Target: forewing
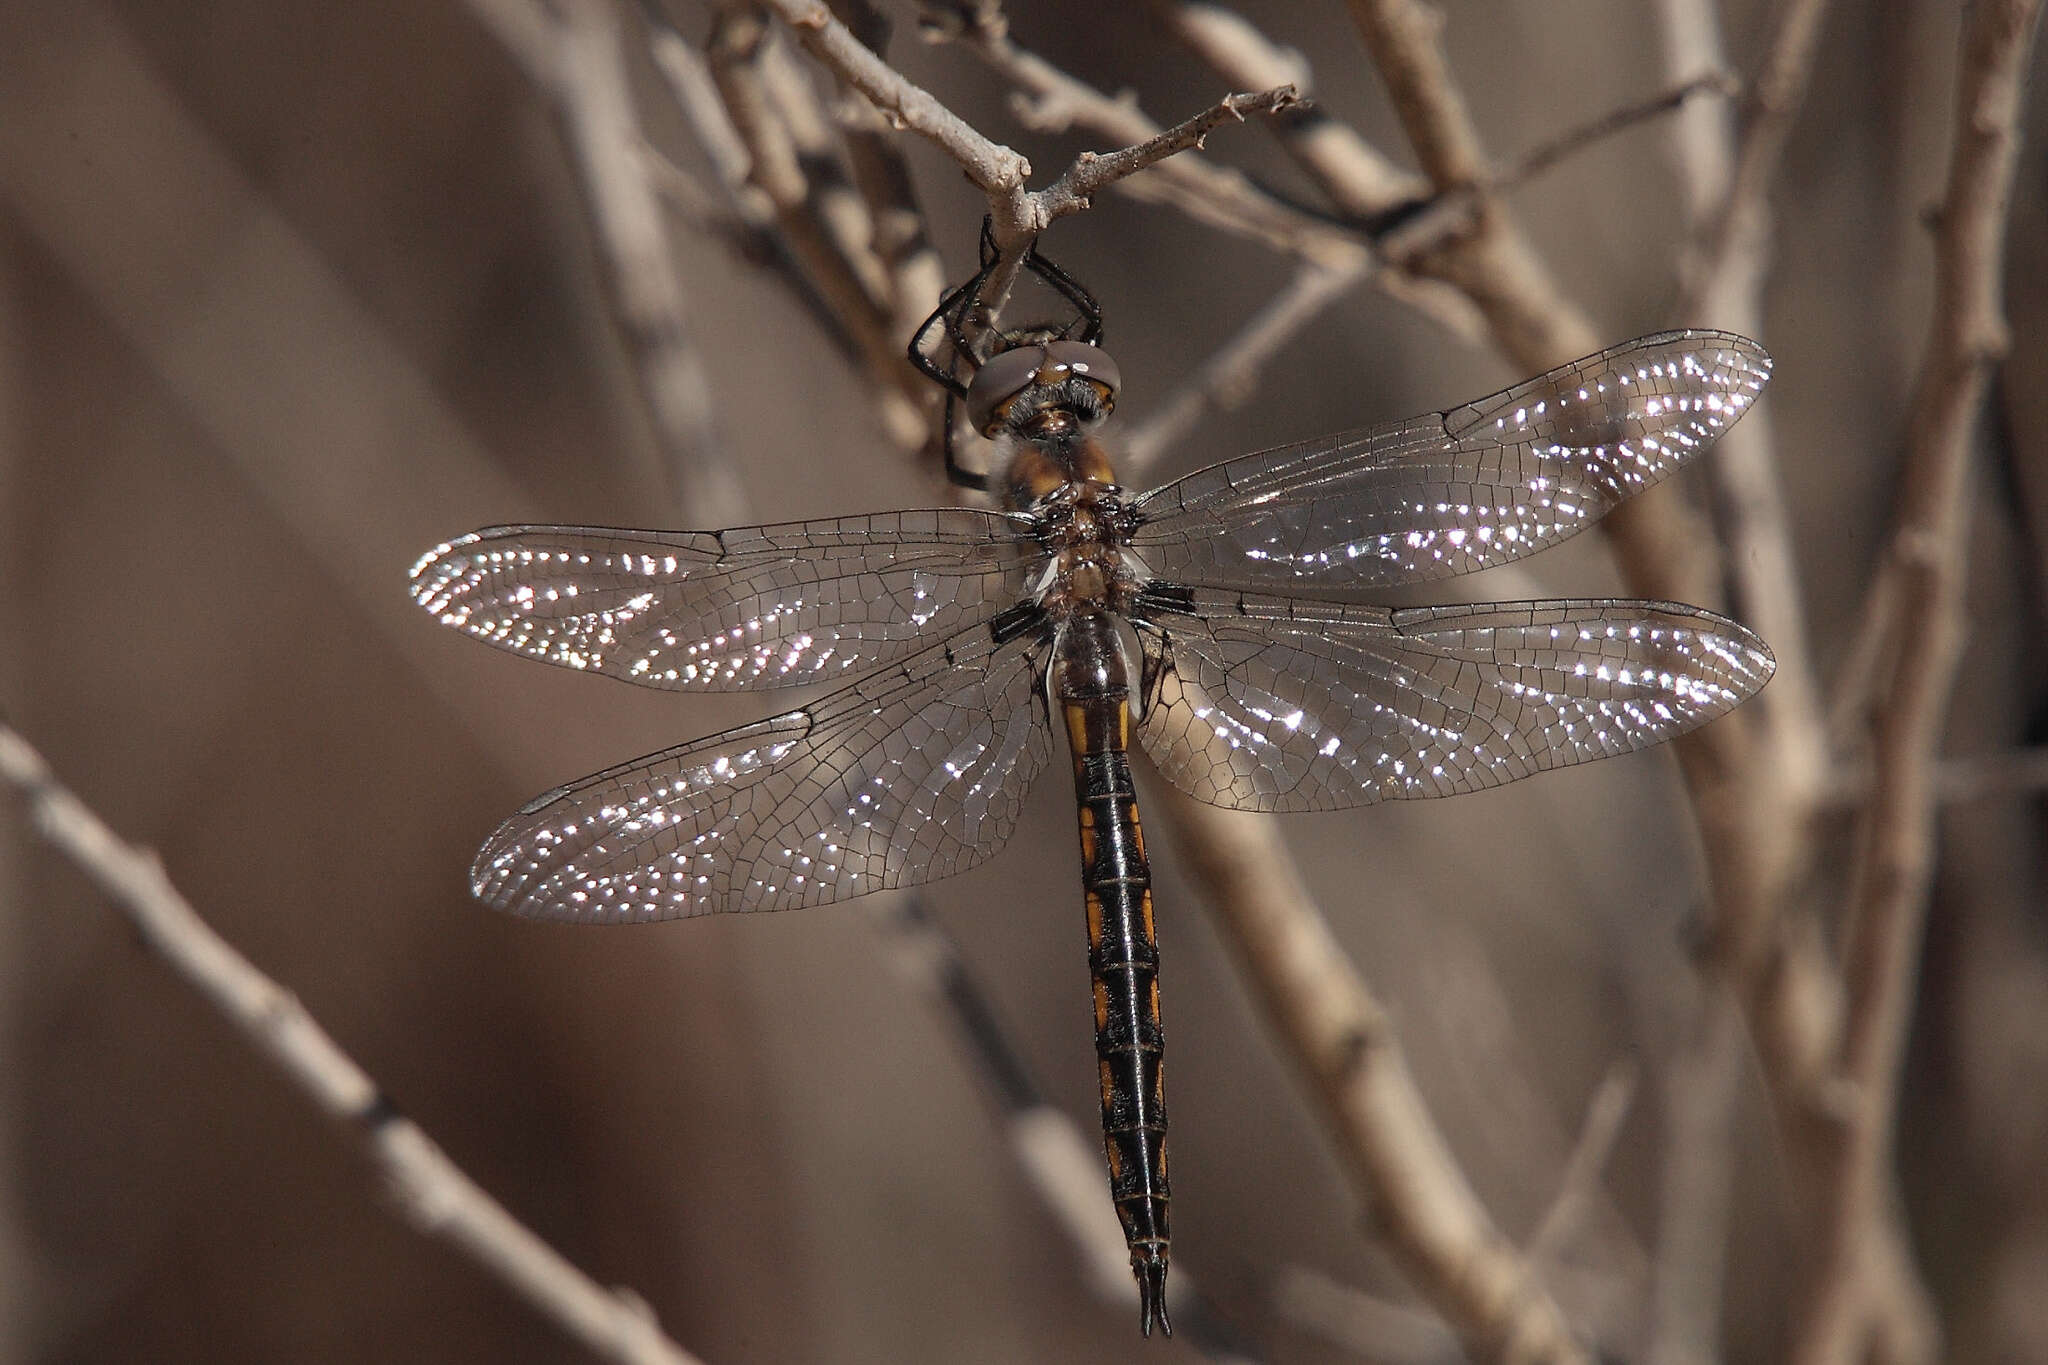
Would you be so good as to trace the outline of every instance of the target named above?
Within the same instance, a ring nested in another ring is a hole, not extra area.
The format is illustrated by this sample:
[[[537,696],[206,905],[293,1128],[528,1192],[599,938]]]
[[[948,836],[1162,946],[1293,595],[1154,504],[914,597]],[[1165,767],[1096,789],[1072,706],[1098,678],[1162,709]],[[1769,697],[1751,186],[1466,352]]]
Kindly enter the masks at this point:
[[[1738,624],[1699,609],[1659,602],[1572,601],[1454,606],[1401,610],[1176,590],[1178,603],[1141,602],[1141,615],[1165,635],[1146,634],[1157,682],[1139,733],[1145,748],[1168,779],[1197,799],[1233,808],[1263,811],[1327,810],[1387,800],[1434,797],[1491,787],[1537,772],[1651,746],[1717,718],[1763,686],[1775,665],[1764,643]]]
[[[1684,331],[1639,338],[1449,412],[1242,457],[1205,469],[1145,495],[1135,505],[1142,522],[1130,543],[1158,578],[1207,586],[1256,589],[1378,588],[1466,573],[1515,559],[1565,539],[1691,459],[1748,409],[1769,378],[1771,360],[1754,342],[1723,332]]]
[[[763,526],[714,533],[660,532],[552,526],[491,527],[434,549],[412,569],[411,595],[442,623],[509,651],[659,689],[717,691],[818,682],[901,659],[1016,602],[1041,551],[1019,518],[968,509],[943,509]]]
[[[656,920],[725,911],[765,911],[819,904],[946,877],[983,861],[1009,838],[1024,795],[1050,753],[1050,732],[1036,692],[1043,641],[1034,635],[996,645],[986,629],[976,628],[803,709],[642,758],[540,796],[497,830],[480,851],[471,872],[475,895],[497,908],[532,917],[585,922]]]

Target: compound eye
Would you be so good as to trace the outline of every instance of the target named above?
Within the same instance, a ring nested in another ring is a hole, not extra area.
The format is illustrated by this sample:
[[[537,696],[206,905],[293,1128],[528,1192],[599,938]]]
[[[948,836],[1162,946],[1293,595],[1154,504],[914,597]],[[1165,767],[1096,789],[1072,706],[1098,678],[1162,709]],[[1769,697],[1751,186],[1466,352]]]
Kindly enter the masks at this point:
[[[1045,345],[1046,359],[1045,369],[1062,378],[1069,374],[1088,379],[1103,389],[1105,398],[1112,406],[1121,385],[1120,373],[1113,359],[1100,348],[1076,340],[1056,340]]]
[[[966,404],[970,423],[977,432],[987,436],[999,424],[1002,407],[1036,381],[1040,370],[1047,364],[1047,346],[1023,345],[999,353],[981,365],[969,383]]]

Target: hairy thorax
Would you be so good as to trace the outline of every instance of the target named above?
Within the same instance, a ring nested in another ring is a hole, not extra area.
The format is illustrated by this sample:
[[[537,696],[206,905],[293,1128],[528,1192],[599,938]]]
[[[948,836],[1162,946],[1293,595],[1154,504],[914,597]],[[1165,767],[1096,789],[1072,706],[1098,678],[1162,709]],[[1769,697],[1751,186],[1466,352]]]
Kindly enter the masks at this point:
[[[1017,442],[1005,477],[1005,495],[1013,510],[1032,510],[1040,519],[1039,536],[1051,559],[1038,593],[1039,602],[1053,619],[1061,621],[1078,613],[1125,610],[1139,582],[1124,549],[1130,519],[1106,451],[1092,438],[1080,437],[1070,442]]]

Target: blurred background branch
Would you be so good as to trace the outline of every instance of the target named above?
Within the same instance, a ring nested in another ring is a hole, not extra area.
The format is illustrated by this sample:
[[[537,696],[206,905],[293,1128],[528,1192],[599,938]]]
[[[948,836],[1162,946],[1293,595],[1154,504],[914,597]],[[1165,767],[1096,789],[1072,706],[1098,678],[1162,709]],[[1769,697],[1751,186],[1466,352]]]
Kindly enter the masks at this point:
[[[81,870],[130,918],[141,940],[274,1062],[292,1086],[356,1136],[407,1220],[423,1233],[449,1240],[596,1355],[631,1365],[692,1365],[693,1358],[665,1336],[644,1303],[624,1294],[609,1293],[582,1275],[464,1174],[327,1035],[296,1000],[215,934],[170,882],[156,857],[123,841],[56,779],[38,753],[15,731],[0,724],[0,779],[16,790],[37,832]]]

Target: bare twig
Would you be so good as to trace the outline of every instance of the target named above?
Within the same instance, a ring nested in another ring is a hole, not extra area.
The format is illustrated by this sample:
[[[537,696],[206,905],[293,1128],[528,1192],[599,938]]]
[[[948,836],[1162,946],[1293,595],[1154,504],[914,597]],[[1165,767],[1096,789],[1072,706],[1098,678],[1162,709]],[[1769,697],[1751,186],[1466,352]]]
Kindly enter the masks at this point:
[[[1486,192],[1486,169],[1476,133],[1440,46],[1441,14],[1418,0],[1352,0],[1351,9],[1429,176],[1441,192],[1459,190],[1478,195],[1472,230],[1416,257],[1415,265],[1465,290],[1487,318],[1498,344],[1527,370],[1540,370],[1593,349],[1595,333],[1583,311],[1563,296],[1495,197]],[[1786,879],[1797,830],[1764,819],[1749,783],[1762,770],[1748,717],[1739,713],[1675,741],[1700,829],[1715,899],[1713,951],[1718,960],[1747,964],[1762,952]],[[1704,521],[1668,485],[1627,501],[1602,522],[1628,584],[1644,597],[1711,603],[1719,598],[1719,576]]]
[[[1245,399],[1257,381],[1260,370],[1310,321],[1353,288],[1366,273],[1363,258],[1349,268],[1329,268],[1307,263],[1298,267],[1292,279],[1189,378],[1181,383],[1145,420],[1128,434],[1125,443],[1125,467],[1134,484],[1141,487],[1164,451],[1189,432],[1206,412],[1234,407]]]
[[[1428,194],[1428,184],[1391,163],[1352,128],[1306,102],[1270,121],[1284,148],[1325,193],[1342,218],[1367,223],[1399,205],[1420,200]],[[1226,80],[1241,88],[1266,88],[1294,84],[1306,97],[1312,94],[1311,68],[1301,52],[1279,49],[1242,16],[1217,4],[1154,0],[1151,7],[1180,40]]]
[[[1733,1117],[1743,1055],[1742,1016],[1726,983],[1716,976],[1702,982],[1703,998],[1689,1023],[1691,1034],[1665,1066],[1661,1081],[1661,1109],[1665,1138],[1661,1159],[1658,1217],[1649,1319],[1650,1337],[1646,1358],[1652,1365],[1709,1365],[1722,1359],[1720,1328],[1733,1156]]]
[[[873,248],[889,278],[894,320],[891,332],[906,346],[931,305],[945,289],[944,266],[929,237],[905,157],[877,111],[842,82],[841,114],[854,180],[868,205],[873,227]],[[838,0],[837,8],[861,42],[879,55],[885,55],[892,24],[869,0]],[[937,426],[936,407],[929,426]]]
[[[1663,1079],[1665,1132],[1649,1357],[1657,1365],[1701,1365],[1718,1359],[1734,1114],[1742,1056],[1740,999],[1748,999],[1759,1028],[1807,1018],[1786,1001],[1839,999],[1832,965],[1824,954],[1766,951],[1766,919],[1786,917],[1785,892],[1806,846],[1796,835],[1809,818],[1828,752],[1782,491],[1777,479],[1768,403],[1724,436],[1704,468],[1713,485],[1737,612],[1771,641],[1780,663],[1771,687],[1755,701],[1759,742],[1747,754],[1758,765],[1736,779],[1748,790],[1747,829],[1775,843],[1729,846],[1719,865],[1746,869],[1717,899],[1719,970],[1702,982],[1699,1007]],[[1761,332],[1770,225],[1764,196],[1811,65],[1821,4],[1796,0],[1783,8],[1739,150],[1727,107],[1703,100],[1681,110],[1674,126],[1675,159],[1694,239],[1673,321],[1681,325],[1713,324],[1752,336]],[[1659,6],[1668,77],[1677,80],[1724,63],[1717,6],[1712,0],[1662,0]],[[1797,1103],[1815,1040],[1763,1048],[1781,1106]],[[1812,924],[1796,941],[1818,942]],[[1812,1176],[1810,1166],[1793,1174],[1798,1185]]]
[[[1029,162],[1016,152],[984,137],[928,93],[898,73],[816,0],[765,0],[766,6],[788,23],[806,49],[860,92],[897,127],[915,133],[936,145],[956,162],[993,204],[1020,195],[1031,170]]]
[[[1742,298],[1728,300],[1731,307],[1751,307],[1768,259],[1768,192],[1782,158],[1785,145],[1803,105],[1827,10],[1827,0],[1790,0],[1779,8],[1765,66],[1754,81],[1745,111],[1747,117],[1728,183],[1716,197],[1716,210],[1705,220],[1688,265],[1687,297],[1710,309],[1738,290]]]
[[[1681,269],[1683,289],[1671,319],[1678,325],[1714,325],[1756,337],[1763,329],[1762,292],[1771,261],[1772,222],[1767,197],[1817,55],[1827,0],[1794,0],[1780,8],[1768,55],[1745,108],[1749,118],[1734,149],[1726,115],[1706,106],[1680,123],[1679,168],[1693,211],[1693,240]],[[1828,750],[1788,515],[1777,469],[1769,404],[1721,440],[1704,473],[1712,487],[1737,609],[1772,645],[1779,667],[1756,709],[1785,799],[1798,806],[1809,805],[1826,776]],[[1667,46],[1677,61],[1717,60],[1720,46],[1714,7],[1707,0],[1663,0]]]
[[[869,387],[883,430],[901,447],[916,447],[932,423],[918,413],[925,395],[906,372],[896,335],[907,337],[911,324],[899,321],[907,298],[920,310],[939,290],[935,279],[922,286],[892,272],[881,302],[869,304],[857,282],[858,268],[837,259],[807,218],[795,233],[783,233],[776,202],[751,178],[757,161],[727,111],[708,61],[671,25],[655,0],[642,0],[652,61],[716,172],[736,220],[725,234],[748,262],[773,270],[850,361],[881,381]],[[658,186],[668,193],[676,187],[679,172],[650,149],[647,153]],[[889,269],[881,244],[882,224],[875,223],[877,270]],[[807,270],[836,285],[841,309]],[[897,326],[882,321],[891,306],[898,312]],[[852,255],[868,252],[865,242]]]
[[[852,278],[862,298],[880,315],[887,316],[892,284],[874,250],[874,226],[865,200],[851,182],[837,120],[831,116],[810,77],[809,69],[795,62],[789,44],[779,39],[760,44],[758,72],[763,92],[787,132],[806,191],[809,216],[830,244],[835,262]]]
[[[1636,123],[1665,114],[1701,93],[1732,94],[1740,85],[1724,71],[1695,72],[1658,96],[1620,108],[1536,146],[1505,172],[1461,184],[1430,185],[1396,169],[1349,126],[1313,107],[1289,113],[1270,122],[1283,144],[1332,203],[1339,221],[1370,236],[1382,256],[1402,272],[1442,243],[1470,232],[1489,198],[1528,181],[1579,150]],[[1310,89],[1309,66],[1300,53],[1279,50],[1239,15],[1215,4],[1153,0],[1152,7],[1181,40],[1226,78],[1247,85],[1295,84],[1306,93]],[[1426,205],[1391,225],[1385,221],[1390,211]],[[1399,273],[1393,276],[1411,290],[1428,284]]]
[[[1556,1259],[1579,1232],[1598,1191],[1605,1166],[1633,1098],[1635,1085],[1634,1067],[1619,1062],[1607,1071],[1588,1106],[1577,1141],[1561,1176],[1557,1194],[1525,1244],[1526,1255],[1540,1263]]]
[[[1670,88],[1629,105],[1617,107],[1551,138],[1523,153],[1509,170],[1494,177],[1493,188],[1498,192],[1508,191],[1540,175],[1567,158],[1639,124],[1671,114],[1701,95],[1715,95],[1727,100],[1741,91],[1740,83],[1730,72],[1714,69],[1675,82]]]
[[[1846,1101],[1838,1161],[1828,1188],[1819,1275],[1795,1337],[1794,1359],[1805,1365],[1832,1365],[1879,1353],[1887,1359],[1918,1359],[1933,1351],[1932,1313],[1921,1296],[1917,1339],[1880,1326],[1875,1294],[1899,1288],[1890,1236],[1892,1124],[1934,862],[1935,757],[1962,648],[1971,459],[1974,431],[1989,377],[2008,342],[2002,307],[2003,246],[2029,58],[2040,19],[2040,0],[1981,0],[1966,15],[1955,106],[1953,158],[1936,234],[1935,303],[1928,349],[1912,408],[1897,525],[1887,556],[1899,582],[1897,655],[1881,693],[1873,738],[1876,786],[1865,816],[1845,953],[1849,1000],[1840,1067]]]
[[[737,480],[715,421],[707,370],[690,334],[686,296],[668,248],[659,200],[640,150],[642,142],[625,68],[618,13],[611,0],[562,0],[551,15],[532,0],[470,0],[473,11],[502,39],[555,104],[581,180],[618,318],[652,422],[675,498],[696,520],[725,525],[738,505]]]
[[[1476,196],[1469,229],[1409,258],[1410,267],[1461,288],[1485,315],[1497,344],[1527,372],[1538,372],[1597,349],[1599,337],[1586,313],[1564,294],[1489,186],[1489,169],[1475,127],[1441,46],[1442,13],[1420,0],[1350,0],[1353,17],[1427,175],[1440,196],[1454,192]],[[1602,524],[1631,586],[1650,598],[1699,602],[1716,601],[1718,575],[1711,561],[1711,539],[1700,517],[1667,487],[1628,501]],[[1733,743],[1738,724],[1710,726],[1679,742],[1682,750],[1718,749]]]
[[[1041,228],[1062,217],[1090,206],[1094,194],[1179,152],[1203,147],[1208,133],[1226,121],[1244,121],[1247,114],[1280,112],[1300,104],[1295,87],[1285,85],[1259,93],[1234,93],[1180,124],[1118,151],[1106,154],[1083,152],[1059,178],[1032,197],[1038,207],[1031,220]]]
[[[1080,125],[1127,146],[1157,137],[1163,129],[1129,100],[1102,93],[1012,41],[998,5],[982,3],[969,6],[946,6],[945,23],[933,15],[942,7],[928,3],[926,34],[935,41],[958,39],[1027,98],[1023,113],[1029,125],[1044,132]],[[1238,172],[1198,158],[1176,157],[1158,165],[1158,175],[1124,182],[1122,188],[1134,196],[1169,201],[1197,221],[1265,242],[1274,249],[1335,266],[1366,250],[1347,233],[1270,199]]]
[[[1093,194],[1157,164],[1183,165],[1173,154],[1200,146],[1206,133],[1225,121],[1288,107],[1295,102],[1291,89],[1232,96],[1170,130],[1149,129],[1125,140],[1129,145],[1109,154],[1083,153],[1061,176],[1038,192],[1025,191],[1030,164],[1019,155],[984,138],[925,91],[905,79],[822,5],[794,0],[772,0],[768,6],[787,21],[808,50],[896,125],[921,134],[948,153],[986,196],[995,240],[1004,259],[981,293],[992,312],[1006,299],[1025,248],[1051,221],[1087,207]],[[767,183],[755,177],[785,211],[799,187],[790,175]],[[743,135],[766,120],[746,117],[740,91],[721,81]],[[728,30],[753,23],[748,10],[727,10],[720,26]],[[775,148],[766,142],[754,149],[757,160]]]
[[[1273,198],[1239,172],[1196,157],[1178,156],[1157,164],[1152,175],[1120,181],[1117,188],[1134,198],[1171,205],[1192,219],[1332,271],[1368,271],[1374,254],[1348,229]],[[1133,144],[1157,137],[1162,129],[1129,98],[1109,95],[1086,84],[1011,40],[999,6],[990,0],[943,6],[927,1],[927,32],[935,41],[960,40],[1026,97],[1020,112],[1030,126],[1051,132],[1079,125],[1121,143]],[[1418,311],[1454,336],[1473,341],[1481,333],[1477,312],[1463,296],[1433,280],[1415,278],[1398,270],[1371,270],[1374,286]]]
[[[1727,73],[1713,72],[1688,80],[1650,98],[1611,111],[1540,143],[1505,171],[1490,175],[1483,181],[1448,187],[1433,195],[1425,206],[1390,226],[1374,230],[1374,242],[1388,262],[1406,269],[1423,267],[1431,253],[1478,228],[1494,198],[1517,188],[1565,159],[1626,128],[1681,108],[1698,94],[1731,94],[1739,84]],[[1372,225],[1360,223],[1361,231]]]
[[[736,6],[720,11],[709,42],[711,75],[749,157],[748,178],[771,202],[783,240],[876,381],[875,392],[895,395],[882,412],[885,428],[901,447],[920,446],[927,428],[921,412],[925,391],[907,362],[895,330],[895,305],[887,296],[892,283],[871,250],[872,232],[861,203],[841,185],[835,190],[820,186],[817,171],[834,163],[821,148],[822,119],[804,111],[811,98],[791,77],[776,75],[769,26],[752,7]],[[859,213],[859,226],[846,223],[848,213]],[[806,143],[814,155],[802,156]]]
[[[1267,1015],[1300,1066],[1358,1198],[1408,1278],[1449,1323],[1468,1352],[1481,1361],[1584,1361],[1586,1357],[1530,1263],[1496,1227],[1458,1169],[1416,1090],[1386,1012],[1358,976],[1298,878],[1268,821],[1202,804],[1170,791],[1165,798],[1180,850],[1213,893],[1223,928]]]
[[[671,23],[654,0],[646,0],[641,9],[649,36],[649,54],[726,191],[749,226],[764,233],[772,229],[774,208],[764,192],[748,180],[751,165],[748,150],[721,104],[707,61]]]
[[[41,756],[14,729],[0,724],[0,779],[24,794],[36,833],[82,870],[132,921],[142,941],[229,1020],[325,1113],[350,1127],[409,1221],[421,1233],[445,1239],[493,1274],[532,1307],[600,1356],[637,1365],[690,1365],[694,1358],[665,1336],[642,1299],[599,1287],[506,1211],[444,1154],[417,1124],[402,1116],[370,1077],[330,1038],[291,993],[266,976],[210,929],[171,883],[156,856],[119,838],[79,798],[59,783]]]

